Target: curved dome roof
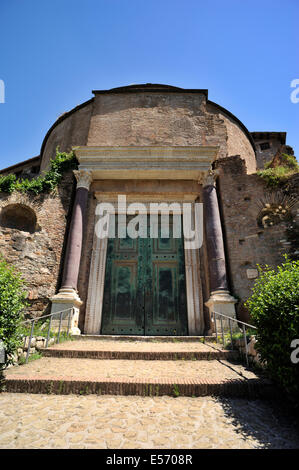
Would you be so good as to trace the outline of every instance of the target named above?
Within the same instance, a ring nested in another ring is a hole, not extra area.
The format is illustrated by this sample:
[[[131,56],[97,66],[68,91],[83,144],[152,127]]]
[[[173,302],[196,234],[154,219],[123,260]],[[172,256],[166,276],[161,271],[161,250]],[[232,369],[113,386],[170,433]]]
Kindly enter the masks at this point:
[[[152,104],[148,106],[154,108],[159,106],[159,102],[154,98],[156,94],[182,95],[181,98],[177,97],[169,98],[174,111],[178,107],[177,102],[184,109],[189,107],[191,114],[196,114],[202,112],[201,106],[203,103],[211,109],[212,113],[224,116],[240,129],[241,132],[249,142],[250,152],[255,152],[255,146],[252,136],[244,124],[235,116],[229,111],[216,103],[208,100],[208,89],[187,89],[164,84],[158,84],[146,83],[144,84],[133,84],[126,86],[118,87],[107,90],[93,90],[94,97],[63,114],[56,120],[48,131],[42,143],[40,155],[43,162],[41,166],[44,167],[49,159],[49,153],[54,151],[49,149],[54,145],[58,145],[69,149],[73,146],[88,145],[89,126],[96,113],[102,113],[99,107],[99,103],[107,103],[109,94],[114,107],[111,112],[106,105],[105,111],[106,116],[115,114],[117,105],[121,109],[122,103],[125,103],[125,108],[142,108],[143,98],[138,99],[138,94],[153,94],[152,99],[148,98]],[[127,115],[122,117],[121,122],[128,121],[132,115]],[[109,145],[104,141],[99,138],[97,145]],[[113,95],[123,95],[122,99],[116,101]],[[179,144],[173,139],[173,145],[190,145],[185,143]],[[194,100],[190,100],[186,95],[194,94]],[[114,123],[114,132],[118,133],[117,128],[117,124]],[[78,112],[78,116],[74,120],[73,115]],[[154,113],[150,119],[157,119]],[[104,100],[98,95],[107,96]],[[160,145],[164,145],[163,140],[160,139]],[[127,145],[136,145],[135,141]],[[43,159],[46,146],[47,146],[46,155]],[[216,125],[220,125],[221,121],[219,119]],[[121,145],[117,142],[110,145]],[[47,144],[50,138],[51,144]],[[202,145],[202,143],[199,138],[199,144]],[[135,93],[136,99],[132,97]],[[199,130],[197,127],[196,131],[198,134]],[[196,136],[194,133],[193,142]],[[145,133],[147,123],[145,123]],[[198,144],[191,143],[192,146]],[[180,118],[179,113],[176,117]],[[84,128],[84,137],[82,137]],[[127,96],[131,95],[132,99]],[[234,150],[238,153],[238,149]]]

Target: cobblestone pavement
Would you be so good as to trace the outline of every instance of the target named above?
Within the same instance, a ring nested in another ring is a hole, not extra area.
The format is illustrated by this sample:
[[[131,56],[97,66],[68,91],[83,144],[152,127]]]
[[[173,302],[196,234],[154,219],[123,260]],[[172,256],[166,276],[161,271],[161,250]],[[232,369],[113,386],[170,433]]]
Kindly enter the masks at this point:
[[[78,396],[72,395],[62,396],[1,393],[0,398],[0,448],[149,448],[231,448],[235,449],[252,448],[299,448],[299,435],[292,418],[273,404],[258,400],[232,399],[218,399],[210,397],[191,398],[116,396]]]

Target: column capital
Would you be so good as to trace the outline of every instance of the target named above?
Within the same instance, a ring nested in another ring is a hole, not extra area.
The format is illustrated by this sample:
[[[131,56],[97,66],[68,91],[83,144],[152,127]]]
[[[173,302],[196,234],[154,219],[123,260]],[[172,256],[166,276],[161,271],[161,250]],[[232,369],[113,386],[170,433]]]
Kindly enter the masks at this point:
[[[216,179],[219,174],[219,170],[214,170],[210,169],[210,170],[203,172],[202,173],[200,178],[199,179],[199,185],[200,183],[203,187],[208,186],[215,186],[216,182]]]
[[[77,181],[77,189],[80,188],[84,188],[88,190],[92,181],[92,172],[88,170],[81,169],[79,170],[74,170],[73,172]]]

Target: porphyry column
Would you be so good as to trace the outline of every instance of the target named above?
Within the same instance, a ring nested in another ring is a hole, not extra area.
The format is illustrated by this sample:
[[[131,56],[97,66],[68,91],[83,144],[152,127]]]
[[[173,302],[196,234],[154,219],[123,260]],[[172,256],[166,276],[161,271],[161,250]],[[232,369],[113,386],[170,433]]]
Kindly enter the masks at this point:
[[[235,318],[235,304],[237,300],[229,294],[227,279],[225,255],[222,229],[215,180],[216,173],[210,169],[203,179],[203,194],[204,212],[207,242],[207,246],[209,269],[210,291],[210,299],[205,303],[209,308],[210,314],[215,311]]]
[[[71,332],[81,333],[78,328],[79,308],[82,303],[77,292],[77,286],[82,248],[84,222],[87,205],[89,187],[92,180],[92,176],[90,171],[82,170],[74,171],[77,182],[76,192],[66,250],[61,287],[58,293],[51,299],[52,303],[51,313],[65,310],[69,308],[73,309],[71,325]],[[65,312],[64,318],[68,318],[68,312]]]

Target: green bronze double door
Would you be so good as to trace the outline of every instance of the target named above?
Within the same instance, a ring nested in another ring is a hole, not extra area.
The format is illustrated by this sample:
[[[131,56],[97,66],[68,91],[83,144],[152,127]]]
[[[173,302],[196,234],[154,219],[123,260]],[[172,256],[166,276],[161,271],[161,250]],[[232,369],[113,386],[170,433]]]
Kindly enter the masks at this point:
[[[147,236],[143,238],[109,238],[108,242],[104,294],[103,300],[101,333],[112,335],[188,335],[186,297],[185,270],[183,237],[173,238],[173,217],[169,217],[169,236],[165,238],[165,233],[161,233],[161,216],[157,217],[158,227],[158,238],[150,238],[150,217],[147,215]],[[116,216],[116,235],[118,221]]]

